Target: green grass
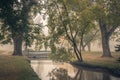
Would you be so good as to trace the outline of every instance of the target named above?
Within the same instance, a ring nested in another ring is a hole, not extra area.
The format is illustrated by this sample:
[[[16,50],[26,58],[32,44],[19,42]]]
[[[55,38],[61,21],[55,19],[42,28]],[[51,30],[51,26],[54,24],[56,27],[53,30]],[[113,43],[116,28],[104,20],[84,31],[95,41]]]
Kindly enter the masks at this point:
[[[72,64],[83,67],[84,68],[90,69],[98,71],[104,71],[108,73],[117,77],[119,77],[120,75],[120,61],[118,61],[118,57],[120,60],[120,53],[115,53],[117,52],[112,53],[112,56],[114,57],[110,58],[100,57],[102,56],[102,52],[83,52],[82,54],[83,58],[83,62],[76,61],[72,62]]]
[[[30,64],[27,58],[26,57],[14,56],[8,56],[0,55],[0,80],[40,80],[36,74],[30,66]]]
[[[116,60],[120,57],[120,53],[114,53],[116,52],[112,53],[113,58],[104,58],[100,56],[102,56],[102,52],[94,52],[88,53],[90,52],[85,52],[81,55],[83,55],[84,62],[88,64],[94,65],[102,67],[105,67],[113,69],[120,69],[120,62],[119,62]]]

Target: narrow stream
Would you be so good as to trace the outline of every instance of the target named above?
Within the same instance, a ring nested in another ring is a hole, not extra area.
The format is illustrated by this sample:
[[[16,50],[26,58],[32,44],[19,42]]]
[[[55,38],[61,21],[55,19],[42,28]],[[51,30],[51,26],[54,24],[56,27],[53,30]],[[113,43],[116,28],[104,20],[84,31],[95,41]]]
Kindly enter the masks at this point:
[[[37,74],[42,80],[120,80],[120,78],[115,77],[105,73],[92,71],[86,70],[81,69],[83,68],[78,68],[74,67],[71,65],[67,63],[56,63],[51,60],[31,60],[31,65],[34,70]]]

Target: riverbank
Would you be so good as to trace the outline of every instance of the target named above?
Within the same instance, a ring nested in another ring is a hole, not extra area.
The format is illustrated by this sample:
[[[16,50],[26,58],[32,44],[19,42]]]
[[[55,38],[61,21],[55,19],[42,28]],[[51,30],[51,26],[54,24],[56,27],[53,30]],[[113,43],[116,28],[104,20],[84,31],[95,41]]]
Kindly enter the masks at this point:
[[[114,58],[103,58],[101,57],[101,53],[89,53],[85,52],[87,53],[83,53],[83,56],[84,62],[75,61],[70,64],[72,64],[77,67],[82,67],[88,69],[90,69],[98,71],[103,71],[114,76],[119,77],[120,77],[120,62],[118,60],[119,56],[120,58],[120,53],[112,53],[113,57]]]
[[[31,67],[29,61],[26,57],[15,56],[1,55],[0,56],[0,80],[40,80],[36,74]]]

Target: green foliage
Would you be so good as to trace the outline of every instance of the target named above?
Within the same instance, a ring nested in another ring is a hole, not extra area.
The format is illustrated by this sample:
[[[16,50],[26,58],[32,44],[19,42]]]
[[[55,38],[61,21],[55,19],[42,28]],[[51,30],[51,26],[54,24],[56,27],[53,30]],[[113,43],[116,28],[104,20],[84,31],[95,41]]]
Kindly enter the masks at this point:
[[[80,49],[85,37],[85,35],[91,34],[92,32],[93,29],[94,31],[95,27],[96,27],[94,19],[95,20],[94,14],[91,10],[93,7],[90,2],[91,1],[85,0],[51,0],[53,1],[48,1],[47,4],[48,6],[46,8],[48,16],[49,14],[48,21],[48,25],[47,25],[49,29],[50,36],[49,41],[50,47],[52,51],[52,55],[54,54],[57,58],[55,59],[59,59],[65,52],[62,52],[61,50],[62,49],[64,51],[64,48],[67,46],[62,44],[64,44],[64,41],[67,41],[68,46],[69,45],[68,49],[72,49],[72,52],[75,51],[74,53],[78,52],[76,53],[79,55],[81,55],[81,51]],[[67,52],[66,53],[72,54],[66,50]],[[63,40],[62,39],[61,41],[62,37],[64,37]],[[61,51],[61,52],[57,52],[60,51]],[[72,56],[74,57],[73,54]],[[56,11],[56,15],[55,13]],[[58,53],[62,53],[60,54]],[[62,55],[60,56],[58,55]],[[61,46],[62,45],[64,46]],[[66,56],[67,58],[67,55]]]
[[[56,68],[52,70],[48,75],[50,78],[50,80],[62,80],[63,79],[68,80],[72,80],[72,78],[68,75],[68,71],[66,69],[60,68]]]
[[[24,36],[24,34],[27,34],[25,33],[29,31],[27,30],[28,26],[28,19],[27,21],[28,17],[28,12],[29,12],[27,7],[26,6],[24,2],[21,6],[20,2],[16,1],[11,1],[9,4],[9,1],[5,2],[5,4],[4,1],[0,1],[3,2],[4,3],[4,4],[5,5],[1,5],[0,10],[1,8],[1,14],[0,12],[1,16],[0,18],[2,19],[2,23],[3,23],[1,27],[1,37],[7,35],[11,36],[9,35],[11,35],[12,38],[19,35]],[[4,38],[2,39],[6,39],[8,38]],[[7,32],[7,34],[3,34],[6,33]],[[25,12],[26,10],[26,14]]]
[[[69,51],[64,48],[58,48],[55,52],[54,54],[53,52],[49,55],[52,60],[57,61],[63,62],[72,61],[73,56],[71,52],[70,54],[70,51]],[[54,50],[55,50],[55,49],[54,48]]]
[[[109,43],[108,43],[110,38],[113,33],[120,25],[119,21],[120,19],[120,10],[119,12],[120,6],[120,1],[118,0],[99,0],[95,2],[94,1],[94,5],[91,11],[93,11],[93,12],[95,16],[95,20],[98,22],[100,30],[101,30],[102,43],[103,51],[103,56],[106,57],[110,57],[111,55],[111,53],[109,47]]]
[[[120,18],[119,14],[120,16],[120,10],[119,12],[120,7],[120,3],[119,0],[101,0],[97,2],[95,2],[95,3],[92,10],[95,15],[96,15],[96,19],[98,19],[99,21],[99,19],[103,20],[103,22],[109,26],[108,29],[109,31],[109,27],[110,29],[112,25],[113,26],[120,25],[119,22]]]
[[[31,16],[31,14],[35,13],[34,12],[32,8],[36,7],[33,5],[36,5],[36,2],[34,1],[20,0],[22,1],[14,0],[9,0],[11,1],[5,0],[1,0],[0,7],[0,17],[1,21],[0,22],[2,23],[0,27],[0,39],[1,43],[5,44],[11,42],[13,42],[12,39],[17,36],[21,36],[22,40],[24,40],[28,45],[32,44],[30,43],[33,42],[34,37],[35,39],[36,34],[40,34],[39,33],[41,29],[40,28],[40,26],[38,26],[34,25],[32,20],[34,19]],[[34,26],[36,27],[33,27]]]

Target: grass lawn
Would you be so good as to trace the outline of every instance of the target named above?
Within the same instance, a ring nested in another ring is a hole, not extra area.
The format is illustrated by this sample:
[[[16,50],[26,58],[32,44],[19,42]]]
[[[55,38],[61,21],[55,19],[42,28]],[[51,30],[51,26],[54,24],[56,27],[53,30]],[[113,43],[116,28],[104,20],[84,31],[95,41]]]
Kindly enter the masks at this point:
[[[15,56],[1,55],[0,56],[0,80],[40,80],[33,70],[30,66],[30,64],[27,58],[25,57]]]
[[[101,52],[95,52],[87,53],[89,52],[84,52],[83,55],[84,62],[87,63],[94,65],[100,66],[103,67],[113,68],[114,70],[114,68],[118,69],[116,68],[120,69],[120,62],[119,62],[116,60],[120,57],[120,53],[112,53],[113,58],[104,58],[102,56],[101,58],[102,54]]]
[[[74,62],[72,63],[78,66],[83,66],[85,68],[90,68],[96,70],[101,70],[101,69],[108,72],[109,73],[110,73],[116,76],[120,76],[120,61],[117,61],[118,58],[120,58],[120,53],[112,53],[112,56],[114,57],[110,58],[104,58],[100,56],[102,56],[102,52],[83,52],[82,54],[84,62],[81,62],[83,63],[76,61],[78,62]]]

